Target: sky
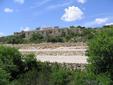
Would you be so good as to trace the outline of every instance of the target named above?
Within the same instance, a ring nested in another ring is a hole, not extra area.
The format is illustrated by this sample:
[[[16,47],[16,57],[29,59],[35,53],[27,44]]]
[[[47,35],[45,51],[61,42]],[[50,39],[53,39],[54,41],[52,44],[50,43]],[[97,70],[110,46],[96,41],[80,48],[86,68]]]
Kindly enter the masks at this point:
[[[0,36],[13,34],[14,32],[18,32],[23,30],[26,31],[32,30],[36,28],[37,27],[49,27],[53,26],[66,27],[73,26],[71,25],[77,26],[94,27],[113,24],[113,0],[0,0]]]

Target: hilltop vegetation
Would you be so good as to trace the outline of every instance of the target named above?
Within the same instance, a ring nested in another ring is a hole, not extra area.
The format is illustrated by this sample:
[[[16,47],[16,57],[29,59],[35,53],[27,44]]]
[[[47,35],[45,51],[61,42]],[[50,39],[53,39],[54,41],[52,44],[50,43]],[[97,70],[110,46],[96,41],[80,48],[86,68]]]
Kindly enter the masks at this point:
[[[32,32],[31,35],[29,31],[30,36],[29,34],[26,38],[26,34],[23,32],[22,34],[18,35],[13,35],[5,37],[2,39],[1,38],[2,43],[16,44],[29,43],[35,43],[50,42],[54,43],[59,42],[63,43],[66,42],[86,42],[93,37],[95,33],[98,29],[91,28],[87,28],[78,26],[79,27],[70,26],[69,28],[61,29],[49,29],[41,30],[40,32],[40,30],[36,32],[34,30],[33,34]]]

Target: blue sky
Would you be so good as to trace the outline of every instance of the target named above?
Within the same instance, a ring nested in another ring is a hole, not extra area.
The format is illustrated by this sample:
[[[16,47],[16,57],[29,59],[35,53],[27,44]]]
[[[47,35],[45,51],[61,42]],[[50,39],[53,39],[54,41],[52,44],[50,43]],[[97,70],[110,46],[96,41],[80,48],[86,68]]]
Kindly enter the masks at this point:
[[[0,36],[4,35],[8,35],[13,34],[13,32],[21,31],[22,30],[26,31],[31,30],[37,27],[56,26],[64,27],[73,25],[76,26],[80,25],[83,26],[88,26],[86,27],[92,26],[92,27],[105,25],[112,24],[113,24],[113,0],[0,0]]]

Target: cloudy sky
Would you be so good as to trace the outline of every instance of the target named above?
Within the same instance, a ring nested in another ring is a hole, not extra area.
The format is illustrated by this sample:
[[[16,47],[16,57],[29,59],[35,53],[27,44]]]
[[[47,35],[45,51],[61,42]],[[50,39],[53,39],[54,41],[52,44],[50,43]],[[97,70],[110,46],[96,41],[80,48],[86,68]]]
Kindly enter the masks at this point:
[[[31,30],[37,27],[56,26],[64,27],[74,25],[74,26],[78,26],[78,25],[90,27],[90,26],[94,27],[96,26],[100,26],[108,24],[113,24],[113,0],[0,0],[0,36],[4,35],[8,35],[13,33],[14,32],[23,30],[28,31],[26,30]]]

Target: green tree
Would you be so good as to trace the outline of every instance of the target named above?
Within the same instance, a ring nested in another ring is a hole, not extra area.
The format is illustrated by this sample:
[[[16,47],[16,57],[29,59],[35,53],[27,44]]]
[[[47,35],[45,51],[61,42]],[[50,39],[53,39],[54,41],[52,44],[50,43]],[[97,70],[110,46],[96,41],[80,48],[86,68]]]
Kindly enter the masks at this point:
[[[37,33],[33,33],[30,39],[31,42],[37,43],[41,43],[43,40],[43,36],[41,34]]]
[[[24,65],[22,61],[22,56],[18,50],[14,48],[9,47],[5,46],[7,47],[3,46],[0,46],[0,60],[2,65],[1,66],[4,70],[10,74],[11,78],[11,79],[15,79],[16,78],[18,74],[22,73],[24,69]]]
[[[103,29],[99,32],[97,33],[93,39],[89,41],[88,46],[88,52],[87,52],[89,64],[89,69],[90,67],[89,71],[90,70],[96,74],[105,73],[107,73],[113,80],[113,28],[106,28],[104,29]]]
[[[69,84],[71,74],[69,70],[64,67],[62,67],[56,64],[54,64],[52,68],[52,72],[51,76],[50,85],[68,85],[68,82]]]
[[[34,68],[38,68],[37,65],[37,61],[34,54],[27,54],[29,55],[24,55],[23,59],[24,61],[26,70],[30,70]]]
[[[0,69],[0,85],[8,85],[9,83],[9,75],[6,71],[1,68]]]
[[[12,44],[20,44],[24,42],[24,41],[23,37],[24,38],[21,34],[21,36],[17,36],[11,35],[13,36],[9,36],[5,37],[5,43]]]

